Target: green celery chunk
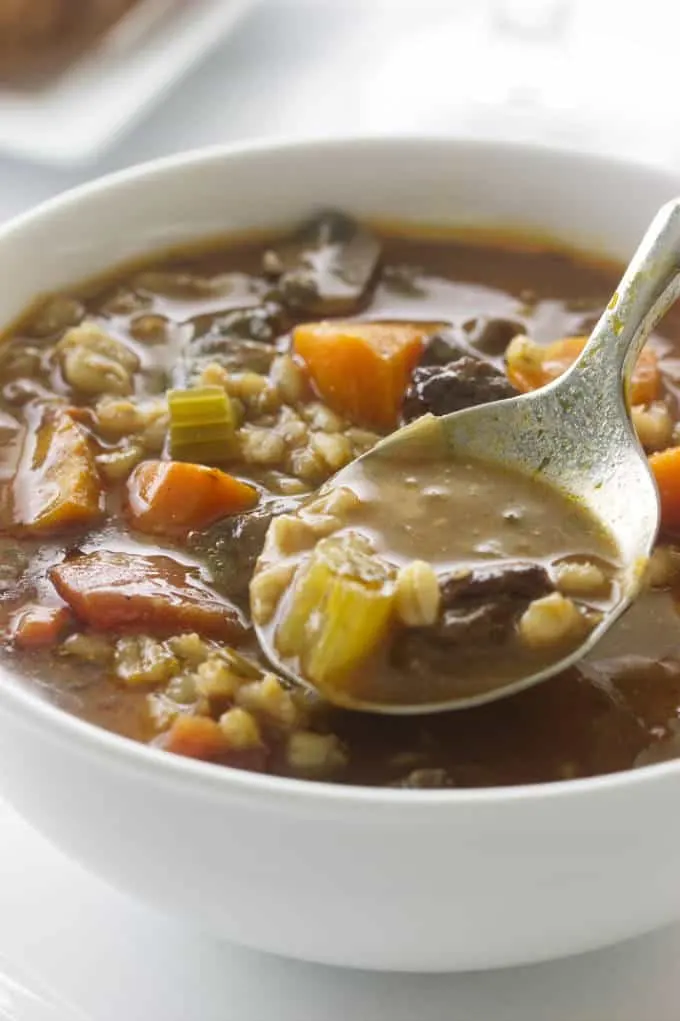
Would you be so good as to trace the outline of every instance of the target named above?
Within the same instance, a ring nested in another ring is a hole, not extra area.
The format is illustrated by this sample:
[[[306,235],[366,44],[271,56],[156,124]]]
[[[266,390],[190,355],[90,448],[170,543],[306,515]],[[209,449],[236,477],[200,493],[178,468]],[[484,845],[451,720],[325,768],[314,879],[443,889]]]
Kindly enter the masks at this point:
[[[236,450],[236,417],[229,397],[221,387],[207,386],[185,390],[172,390],[168,392],[168,402],[170,417],[170,453],[173,458],[194,461],[198,463],[226,461],[234,457]]]
[[[344,679],[374,653],[387,636],[393,612],[395,569],[377,556],[367,540],[358,534],[350,532],[323,540],[318,543],[307,564],[302,567],[293,588],[291,603],[276,632],[276,647],[284,657],[297,657],[303,673],[319,688],[342,687]]]

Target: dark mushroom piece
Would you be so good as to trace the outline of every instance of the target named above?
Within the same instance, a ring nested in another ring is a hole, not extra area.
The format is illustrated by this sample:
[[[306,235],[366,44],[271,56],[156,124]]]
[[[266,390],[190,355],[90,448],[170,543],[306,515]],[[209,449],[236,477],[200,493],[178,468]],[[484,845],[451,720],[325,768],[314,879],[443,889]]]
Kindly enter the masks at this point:
[[[367,301],[381,255],[381,246],[371,232],[352,218],[340,212],[329,210],[320,213],[301,227],[291,238],[265,253],[263,261],[263,272],[277,280],[277,294],[286,306],[297,315],[323,316],[348,315],[359,311]]]
[[[479,355],[471,348],[466,332],[455,326],[449,326],[438,330],[429,337],[418,361],[418,366],[444,366],[451,362],[463,357],[474,357],[478,359]]]
[[[190,547],[206,560],[218,591],[246,606],[248,599],[248,586],[258,557],[262,551],[267,531],[273,517],[293,511],[299,504],[294,498],[280,498],[263,503],[251,511],[226,517],[205,531],[193,533],[190,539]]]
[[[491,317],[480,316],[463,323],[462,330],[469,345],[482,356],[494,359],[502,359],[509,344],[516,335],[527,333],[527,328],[524,324],[514,320]]]
[[[233,309],[218,316],[201,316],[193,320],[194,336],[187,342],[182,358],[174,373],[176,385],[192,385],[197,381],[203,369],[209,364],[217,364],[233,372],[249,371],[266,374],[276,353],[275,342],[284,325],[282,307],[274,302],[265,302],[249,307]]]

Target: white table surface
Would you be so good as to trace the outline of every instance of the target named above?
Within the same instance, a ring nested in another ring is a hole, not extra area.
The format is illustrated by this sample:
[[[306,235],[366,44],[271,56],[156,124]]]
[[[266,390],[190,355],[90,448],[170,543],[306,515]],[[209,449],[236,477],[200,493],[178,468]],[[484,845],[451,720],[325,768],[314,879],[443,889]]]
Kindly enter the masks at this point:
[[[349,1017],[358,1021],[677,1021],[680,1016],[680,926],[612,949],[560,962],[484,974],[410,976],[347,971],[283,960],[210,940],[129,901],[64,858],[8,809],[0,810],[0,953],[31,970],[63,999],[78,1006],[91,1021],[346,1021]]]
[[[680,1011],[680,926],[613,949],[564,962],[483,975],[437,976],[370,975],[288,962],[210,941],[140,907],[69,862],[0,802],[0,954],[27,968],[94,1021],[332,1021],[353,1017],[359,1021],[678,1021]],[[265,0],[160,109],[95,166],[53,170],[0,158],[0,220],[90,177],[153,156],[218,141],[274,134],[328,134],[349,131],[432,129],[546,138],[561,144],[604,148],[653,161],[680,164],[678,132],[655,130],[637,106],[629,103],[622,118],[593,124],[584,107],[564,110],[558,126],[552,116],[521,112],[500,119],[492,109],[470,109],[462,103],[467,71],[461,60],[446,59],[452,50],[437,26],[443,7],[432,3],[431,21],[411,10],[399,0],[377,2],[371,10],[352,0]],[[618,60],[638,58],[645,42],[628,36],[617,45]],[[407,80],[430,86],[424,106]],[[598,0],[591,0],[589,17],[604,9]],[[403,73],[407,37],[411,59],[407,74]],[[658,84],[651,67],[647,77],[651,89]],[[456,4],[446,6],[449,19]]]

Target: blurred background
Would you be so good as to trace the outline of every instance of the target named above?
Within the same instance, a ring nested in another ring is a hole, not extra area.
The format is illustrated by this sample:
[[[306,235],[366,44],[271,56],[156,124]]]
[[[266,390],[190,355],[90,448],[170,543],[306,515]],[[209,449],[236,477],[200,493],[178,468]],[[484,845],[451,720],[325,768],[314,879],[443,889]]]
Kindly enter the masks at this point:
[[[0,218],[5,218],[73,184],[132,163],[195,146],[266,136],[424,131],[537,140],[559,145],[618,153],[647,162],[680,164],[674,73],[680,15],[664,0],[429,0],[0,0]]]

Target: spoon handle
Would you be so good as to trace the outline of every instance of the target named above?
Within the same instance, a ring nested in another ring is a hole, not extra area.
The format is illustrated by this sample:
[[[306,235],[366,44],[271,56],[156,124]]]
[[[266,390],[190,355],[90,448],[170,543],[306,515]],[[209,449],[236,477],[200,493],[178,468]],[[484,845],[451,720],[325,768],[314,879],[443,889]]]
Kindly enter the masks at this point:
[[[660,209],[644,236],[607,308],[601,317],[581,355],[569,372],[569,376],[586,376],[591,399],[596,391],[603,399],[620,401],[623,383],[627,383],[644,344],[655,325],[680,294],[680,198],[671,201]]]

